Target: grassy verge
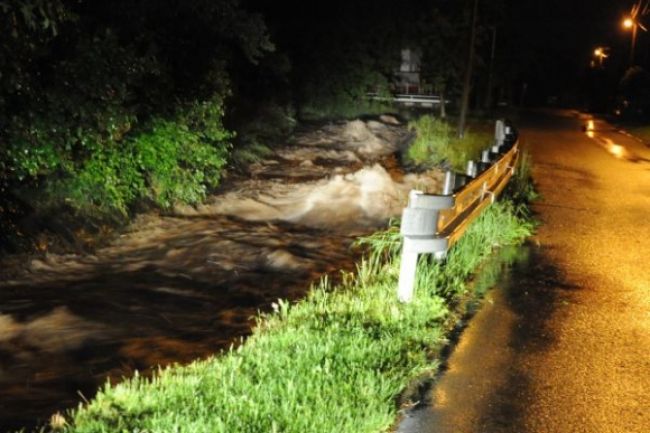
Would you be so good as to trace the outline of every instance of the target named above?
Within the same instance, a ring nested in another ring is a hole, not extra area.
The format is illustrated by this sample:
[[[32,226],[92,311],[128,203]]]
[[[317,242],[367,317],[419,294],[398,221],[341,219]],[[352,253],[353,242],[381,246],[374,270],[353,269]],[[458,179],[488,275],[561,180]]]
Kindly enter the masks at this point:
[[[477,159],[484,148],[491,142],[492,136],[490,132],[482,130],[468,130],[462,139],[457,137],[455,128],[445,121],[426,114],[416,120],[409,122],[408,128],[416,132],[416,139],[407,152],[407,159],[417,164],[426,165],[447,165],[458,171],[464,171],[466,162],[470,159]]]
[[[398,228],[393,227],[362,240],[370,249],[370,255],[359,265],[357,274],[346,275],[341,286],[332,287],[325,281],[313,288],[307,298],[293,305],[279,301],[273,313],[261,316],[254,334],[238,348],[210,359],[164,369],[153,380],[136,377],[101,391],[91,403],[71,414],[64,432],[319,432],[386,432],[396,420],[399,396],[414,378],[437,369],[435,355],[444,343],[446,329],[445,322],[453,312],[450,306],[457,297],[467,295],[466,281],[478,264],[497,246],[520,243],[533,229],[511,201],[502,201],[490,207],[472,226],[451,252],[444,265],[424,259],[419,269],[416,299],[407,305],[397,303],[395,290],[399,266]]]

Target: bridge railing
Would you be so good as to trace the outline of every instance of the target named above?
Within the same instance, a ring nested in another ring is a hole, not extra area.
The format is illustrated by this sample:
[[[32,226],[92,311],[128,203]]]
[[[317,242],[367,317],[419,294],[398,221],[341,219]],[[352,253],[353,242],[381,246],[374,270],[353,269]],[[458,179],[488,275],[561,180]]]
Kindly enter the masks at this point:
[[[514,172],[519,152],[519,143],[514,129],[501,121],[496,121],[494,145],[482,152],[481,161],[469,161],[465,173],[446,172],[443,194],[426,194],[421,191],[412,190],[409,195],[409,202],[402,215],[401,232],[403,239],[401,264],[398,288],[398,299],[403,302],[411,302],[413,295],[418,256],[425,253],[432,254],[438,259],[446,257],[449,248],[460,239],[470,224],[503,190]]]

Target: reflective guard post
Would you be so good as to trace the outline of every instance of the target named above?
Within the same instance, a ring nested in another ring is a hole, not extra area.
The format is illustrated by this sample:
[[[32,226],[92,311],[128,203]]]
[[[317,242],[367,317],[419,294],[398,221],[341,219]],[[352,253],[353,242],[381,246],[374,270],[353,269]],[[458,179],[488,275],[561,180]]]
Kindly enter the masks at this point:
[[[403,251],[401,256],[400,271],[398,287],[398,298],[400,302],[407,303],[411,302],[413,295],[413,290],[415,283],[416,269],[418,257],[418,252],[412,252]],[[405,250],[409,239],[405,238],[403,244],[404,251]]]
[[[446,238],[440,238],[436,237],[438,222],[439,211],[453,206],[453,196],[427,195],[419,191],[412,190],[409,195],[408,207],[403,210],[400,233],[403,237],[402,253],[398,289],[398,300],[406,303],[411,302],[413,297],[418,257],[420,253],[432,253],[438,258],[445,258],[448,243]]]

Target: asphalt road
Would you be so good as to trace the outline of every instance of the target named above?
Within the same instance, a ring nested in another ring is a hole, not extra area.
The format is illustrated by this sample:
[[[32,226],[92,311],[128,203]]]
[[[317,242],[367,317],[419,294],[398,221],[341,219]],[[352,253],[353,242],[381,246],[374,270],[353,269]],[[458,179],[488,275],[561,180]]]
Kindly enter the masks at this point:
[[[449,359],[447,369],[431,392],[429,404],[406,415],[398,429],[399,433],[506,433],[650,433],[650,148],[615,131],[605,123],[595,122],[595,131],[586,134],[579,129],[587,120],[569,112],[536,112],[522,119],[522,140],[533,156],[536,183],[543,197],[534,207],[542,224],[530,246],[522,251],[522,258],[497,288],[488,294],[482,308],[471,321]]]

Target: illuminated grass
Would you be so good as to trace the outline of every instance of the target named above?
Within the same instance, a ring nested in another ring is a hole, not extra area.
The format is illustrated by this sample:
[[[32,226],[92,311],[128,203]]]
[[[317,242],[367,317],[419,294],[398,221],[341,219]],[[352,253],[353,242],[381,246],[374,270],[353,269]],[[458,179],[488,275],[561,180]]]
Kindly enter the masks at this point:
[[[346,275],[341,286],[332,288],[325,282],[313,288],[307,298],[295,304],[279,302],[274,313],[261,316],[254,334],[240,347],[220,356],[186,366],[163,369],[154,379],[135,378],[102,390],[90,404],[72,414],[70,424],[63,429],[69,432],[236,432],[355,433],[388,431],[396,420],[399,396],[413,379],[439,366],[434,356],[444,343],[445,321],[451,313],[447,301],[467,290],[466,279],[495,246],[520,243],[532,230],[530,223],[518,217],[513,205],[506,201],[492,206],[475,222],[451,253],[445,265],[421,263],[416,297],[413,303],[406,305],[397,303],[395,291],[399,266],[398,227],[393,227],[360,241],[371,249],[368,259],[361,262],[355,275]]]
[[[417,133],[415,140],[408,150],[406,155],[409,160],[417,164],[432,165],[439,165],[446,163],[458,171],[464,171],[466,162],[471,159],[477,159],[480,155],[481,151],[490,145],[493,139],[489,132],[467,131],[462,139],[457,138],[454,128],[445,121],[429,115],[425,115],[414,121],[409,122],[408,128]]]

